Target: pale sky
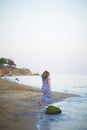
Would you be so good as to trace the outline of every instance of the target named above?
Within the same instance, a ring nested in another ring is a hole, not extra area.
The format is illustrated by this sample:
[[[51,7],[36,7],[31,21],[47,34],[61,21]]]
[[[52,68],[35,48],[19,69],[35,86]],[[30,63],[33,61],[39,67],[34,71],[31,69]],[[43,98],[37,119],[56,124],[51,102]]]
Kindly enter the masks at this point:
[[[45,70],[47,70],[51,72],[49,73],[62,74],[87,74],[87,0],[0,0],[0,57],[11,58],[14,60],[18,67],[31,69],[32,72],[37,72],[41,73]]]

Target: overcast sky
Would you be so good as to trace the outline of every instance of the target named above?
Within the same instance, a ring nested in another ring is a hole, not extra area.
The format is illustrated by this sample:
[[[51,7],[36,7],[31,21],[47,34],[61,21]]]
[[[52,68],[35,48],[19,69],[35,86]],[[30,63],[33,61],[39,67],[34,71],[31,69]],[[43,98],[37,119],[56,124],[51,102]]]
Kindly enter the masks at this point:
[[[50,71],[50,73],[62,74],[87,74],[87,0],[0,0],[0,57],[11,58],[13,59],[18,66],[19,67],[23,67],[31,69],[31,71],[36,72],[42,73],[45,69],[46,70]]]

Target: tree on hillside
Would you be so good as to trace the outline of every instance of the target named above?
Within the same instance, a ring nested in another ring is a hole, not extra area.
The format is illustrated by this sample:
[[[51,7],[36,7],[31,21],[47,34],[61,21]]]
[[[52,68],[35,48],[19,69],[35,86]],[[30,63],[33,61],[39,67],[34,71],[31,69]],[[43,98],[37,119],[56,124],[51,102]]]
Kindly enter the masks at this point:
[[[5,58],[0,58],[0,64],[6,64],[7,63],[7,59]]]
[[[0,65],[2,66],[6,66],[4,65],[9,66],[16,66],[16,65],[12,59],[2,58],[0,58]]]
[[[7,64],[10,66],[16,66],[16,65],[13,60],[9,59],[8,60]]]

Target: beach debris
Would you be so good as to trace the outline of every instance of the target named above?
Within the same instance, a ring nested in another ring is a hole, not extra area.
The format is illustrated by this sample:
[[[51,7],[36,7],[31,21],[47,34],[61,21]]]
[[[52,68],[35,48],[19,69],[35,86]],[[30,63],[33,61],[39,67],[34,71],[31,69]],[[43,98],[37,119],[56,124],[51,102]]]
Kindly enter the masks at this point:
[[[48,106],[46,110],[46,114],[57,114],[62,112],[63,111],[59,108],[55,106]]]
[[[19,78],[15,78],[16,81],[19,81]]]

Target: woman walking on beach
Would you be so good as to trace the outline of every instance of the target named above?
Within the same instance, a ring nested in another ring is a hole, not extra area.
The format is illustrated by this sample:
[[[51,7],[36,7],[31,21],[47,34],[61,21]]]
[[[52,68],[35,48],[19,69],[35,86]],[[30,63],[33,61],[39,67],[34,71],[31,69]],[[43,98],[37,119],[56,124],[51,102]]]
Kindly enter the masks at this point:
[[[50,73],[48,71],[44,71],[42,75],[42,93],[41,102],[40,100],[39,104],[42,105],[42,102],[46,104],[44,105],[48,105],[48,106],[52,103],[51,98],[51,89],[50,78],[49,77]]]

